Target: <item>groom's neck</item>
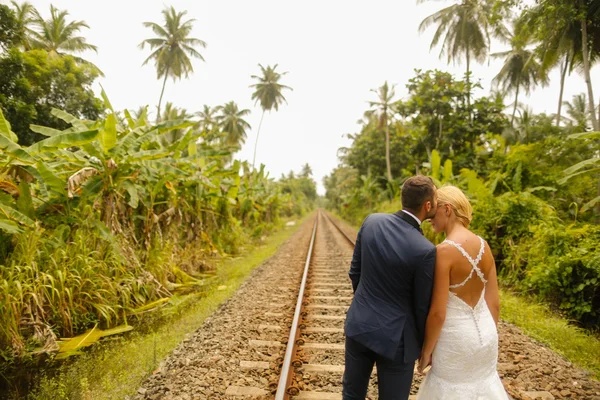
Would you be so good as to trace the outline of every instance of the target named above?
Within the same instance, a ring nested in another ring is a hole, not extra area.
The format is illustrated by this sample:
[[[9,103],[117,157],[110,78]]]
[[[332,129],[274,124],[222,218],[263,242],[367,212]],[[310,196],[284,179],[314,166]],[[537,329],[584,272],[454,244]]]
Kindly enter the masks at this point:
[[[419,212],[419,211],[414,210],[409,208],[403,208],[403,210],[408,212],[412,214],[416,217],[421,221],[423,221],[423,219]]]

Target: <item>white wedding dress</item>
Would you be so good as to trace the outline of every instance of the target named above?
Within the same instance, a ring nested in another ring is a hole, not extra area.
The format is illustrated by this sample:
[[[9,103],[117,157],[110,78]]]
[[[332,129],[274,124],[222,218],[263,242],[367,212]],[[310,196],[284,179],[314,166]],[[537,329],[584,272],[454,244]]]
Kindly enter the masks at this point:
[[[497,372],[498,346],[498,337],[496,325],[485,301],[485,285],[487,281],[478,266],[484,252],[484,241],[480,237],[481,247],[478,255],[475,260],[457,243],[449,240],[445,241],[458,249],[469,261],[472,266],[471,274],[461,283],[449,287],[453,289],[463,286],[475,275],[483,282],[484,286],[478,302],[474,309],[451,291],[448,300],[446,317],[441,334],[432,355],[432,366],[421,385],[417,396],[417,400],[505,400],[509,399]]]

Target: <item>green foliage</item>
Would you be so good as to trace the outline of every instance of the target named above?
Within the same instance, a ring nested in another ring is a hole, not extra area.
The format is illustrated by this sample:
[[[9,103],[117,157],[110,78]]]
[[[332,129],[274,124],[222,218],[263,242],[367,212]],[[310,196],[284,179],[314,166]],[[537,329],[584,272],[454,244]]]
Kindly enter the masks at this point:
[[[0,49],[6,50],[18,44],[22,38],[22,33],[15,15],[14,11],[7,6],[0,3]]]
[[[547,223],[543,223],[532,227],[532,237],[526,244],[523,256],[528,260],[529,267],[522,285],[528,288],[533,289],[542,296],[553,301],[568,315],[580,321],[585,325],[593,326],[599,318],[600,302],[600,250],[597,245],[600,241],[600,227],[592,225],[574,226],[566,226]]]
[[[15,142],[16,136],[0,110],[0,143],[4,149],[0,154],[0,230],[3,244],[0,253],[0,356],[7,360],[54,352],[57,348],[56,336],[74,336],[96,325],[103,329],[122,323],[143,307],[179,292],[202,288],[208,279],[200,274],[211,269],[209,261],[219,255],[235,254],[254,237],[259,239],[277,223],[281,215],[292,216],[308,211],[316,199],[316,186],[308,172],[298,178],[290,177],[279,183],[269,179],[263,168],[254,171],[246,162],[228,162],[229,153],[204,141],[206,132],[195,129],[197,122],[185,120],[166,120],[156,125],[148,124],[143,111],[137,120],[127,111],[121,119],[102,92],[107,116],[97,121],[82,120],[64,111],[53,109],[50,114],[67,126],[63,130],[40,126],[33,129],[49,137],[29,147],[21,147]],[[177,141],[163,140],[175,131],[182,133]]]
[[[11,123],[13,131],[18,135],[20,145],[29,145],[44,138],[44,133],[30,130],[30,125],[39,125],[60,130],[67,128],[67,123],[52,115],[52,108],[58,108],[78,118],[97,119],[103,111],[102,102],[94,96],[91,85],[98,76],[97,69],[87,64],[80,64],[71,56],[52,57],[44,50],[23,51],[12,47],[6,54],[0,54],[0,108]]]
[[[594,244],[598,242],[598,226],[593,224],[599,212],[588,212],[598,202],[598,132],[570,135],[575,126],[556,127],[554,118],[543,114],[537,115],[522,106],[514,124],[509,126],[500,96],[473,99],[471,106],[467,101],[466,82],[457,81],[449,74],[438,71],[418,72],[408,85],[410,98],[397,104],[398,123],[390,125],[392,172],[400,178],[392,185],[385,180],[384,140],[377,128],[377,120],[366,114],[359,133],[348,135],[353,141],[352,145],[339,151],[341,164],[324,181],[328,206],[345,218],[357,224],[371,212],[393,212],[401,207],[397,191],[405,177],[418,173],[429,175],[439,184],[450,183],[463,188],[474,206],[472,228],[488,241],[495,257],[501,281],[519,290],[534,294],[562,309],[565,314],[584,325],[597,328],[600,324],[598,292],[598,262],[600,255]],[[442,239],[425,224],[424,232],[435,243]]]

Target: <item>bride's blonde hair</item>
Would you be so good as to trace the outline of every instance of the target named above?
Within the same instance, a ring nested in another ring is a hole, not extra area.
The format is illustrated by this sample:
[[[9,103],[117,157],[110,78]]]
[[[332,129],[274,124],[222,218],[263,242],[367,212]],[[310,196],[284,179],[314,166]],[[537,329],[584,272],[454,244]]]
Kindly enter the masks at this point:
[[[463,192],[457,186],[442,186],[437,192],[438,200],[438,205],[443,205],[447,204],[450,205],[458,220],[463,226],[468,227],[472,219],[472,207],[469,201]]]

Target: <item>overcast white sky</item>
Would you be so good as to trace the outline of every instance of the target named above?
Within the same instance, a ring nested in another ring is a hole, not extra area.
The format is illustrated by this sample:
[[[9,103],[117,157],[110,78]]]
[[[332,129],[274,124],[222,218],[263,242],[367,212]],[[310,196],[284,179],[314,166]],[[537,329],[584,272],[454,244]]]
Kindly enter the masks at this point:
[[[448,65],[438,58],[439,50],[428,51],[434,28],[420,36],[417,27],[423,18],[453,2],[435,1],[417,5],[415,0],[319,0],[290,1],[268,0],[159,1],[155,0],[30,0],[43,16],[48,17],[50,3],[69,12],[72,19],[85,20],[91,29],[81,32],[91,44],[98,46],[98,52],[81,55],[102,69],[106,76],[100,80],[114,107],[134,109],[144,104],[157,105],[162,82],[157,80],[154,65],[140,66],[150,52],[137,47],[142,40],[153,36],[152,32],[141,24],[145,21],[162,22],[161,10],[168,4],[179,10],[188,10],[188,17],[196,19],[192,36],[204,40],[209,45],[202,53],[207,62],[194,61],[194,73],[189,79],[175,82],[168,80],[164,99],[190,111],[200,110],[204,104],[215,106],[233,100],[241,107],[251,109],[252,113],[248,120],[252,128],[238,158],[251,160],[261,111],[251,100],[251,75],[259,73],[258,63],[265,65],[279,63],[278,71],[290,71],[281,82],[295,89],[285,94],[289,104],[265,116],[259,139],[257,163],[264,163],[274,178],[292,170],[297,171],[307,162],[312,166],[320,193],[324,193],[321,180],[339,163],[336,154],[338,147],[350,145],[344,134],[358,131],[357,121],[375,97],[369,90],[382,85],[385,80],[397,85],[397,97],[406,97],[405,85],[416,69],[440,69],[463,75],[464,65]],[[555,70],[550,87],[537,89],[526,101],[538,112],[556,112],[559,80]],[[486,93],[502,62],[473,66],[474,77],[482,80]],[[575,73],[566,81],[565,100],[586,90],[583,78]],[[598,86],[600,74],[594,69],[592,79]],[[493,45],[492,52],[504,50],[503,45]]]

